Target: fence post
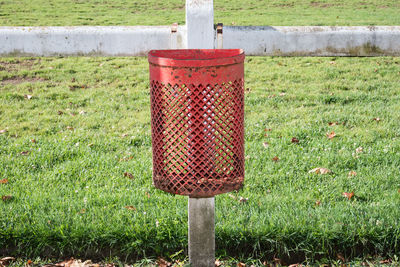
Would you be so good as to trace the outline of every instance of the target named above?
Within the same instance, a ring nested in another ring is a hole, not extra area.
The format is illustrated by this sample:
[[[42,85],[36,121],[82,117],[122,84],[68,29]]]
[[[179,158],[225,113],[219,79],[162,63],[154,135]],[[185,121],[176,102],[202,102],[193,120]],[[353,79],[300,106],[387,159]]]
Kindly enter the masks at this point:
[[[191,267],[213,267],[215,264],[215,206],[214,197],[209,198],[188,198],[188,214],[189,248],[189,260]],[[187,38],[187,49],[214,49],[214,25],[213,0],[186,0],[186,16]]]

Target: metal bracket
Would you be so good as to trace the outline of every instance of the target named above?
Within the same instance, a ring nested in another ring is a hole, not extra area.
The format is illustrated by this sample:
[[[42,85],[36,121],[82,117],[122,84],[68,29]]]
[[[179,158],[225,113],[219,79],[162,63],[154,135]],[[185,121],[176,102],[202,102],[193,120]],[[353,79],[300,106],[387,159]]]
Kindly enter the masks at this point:
[[[177,49],[178,37],[177,30],[178,32],[178,23],[173,23],[171,26],[171,34],[170,45],[170,49]]]
[[[218,23],[216,27],[217,39],[217,49],[222,49],[223,47],[223,23]]]

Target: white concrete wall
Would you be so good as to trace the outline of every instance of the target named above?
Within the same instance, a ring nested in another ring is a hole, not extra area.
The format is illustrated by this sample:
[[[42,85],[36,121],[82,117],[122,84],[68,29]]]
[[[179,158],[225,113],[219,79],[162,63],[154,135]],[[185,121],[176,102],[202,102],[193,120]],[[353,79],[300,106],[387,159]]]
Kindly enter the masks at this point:
[[[353,27],[307,26],[299,27],[239,26],[229,26],[223,28],[223,38],[224,48],[244,48],[246,55],[256,55],[261,56],[265,55],[302,56],[372,56],[387,55],[400,56],[400,26]]]
[[[171,33],[171,26],[90,26],[86,27],[0,27],[0,56],[55,56],[59,55],[70,56],[88,55],[99,56],[145,56],[149,50],[154,49],[184,48],[186,35],[184,26],[178,26],[177,33]]]
[[[171,26],[83,26],[81,27],[0,27],[0,56],[55,56],[59,55],[70,56],[86,55],[91,56],[145,56],[150,49],[188,48],[186,26],[178,26],[176,33],[171,33]],[[380,56],[385,55],[400,56],[400,26],[350,27],[306,26],[300,27],[245,26],[244,26],[223,26],[223,48],[243,48],[247,55],[268,56],[272,55],[293,56]],[[217,47],[216,34],[214,34],[214,47]]]

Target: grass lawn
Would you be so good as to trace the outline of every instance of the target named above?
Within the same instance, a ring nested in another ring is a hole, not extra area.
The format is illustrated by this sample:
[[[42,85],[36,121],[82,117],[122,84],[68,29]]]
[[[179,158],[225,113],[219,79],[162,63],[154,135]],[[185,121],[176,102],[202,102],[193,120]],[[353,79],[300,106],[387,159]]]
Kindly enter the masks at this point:
[[[123,0],[104,1],[96,0],[75,0],[71,1],[61,0],[1,0],[0,5],[0,26],[57,26],[90,25],[167,25],[177,22],[181,24],[185,24],[185,0],[170,0],[166,1],[150,0],[131,1]],[[214,0],[215,23],[221,22],[227,25],[308,25],[400,25],[400,20],[398,13],[400,9],[400,2],[396,0],[275,0],[268,1],[241,0]]]
[[[339,254],[347,259],[357,256],[379,255],[393,257],[400,254],[400,124],[400,58],[313,58],[247,57],[246,62],[246,94],[245,98],[246,182],[242,191],[216,197],[216,240],[218,257],[234,256],[239,258],[270,259],[274,256],[293,261],[312,260],[328,257],[335,259]],[[180,196],[173,196],[154,189],[151,180],[151,152],[148,67],[146,58],[81,58],[0,58],[0,203],[0,255],[100,258],[118,256],[122,259],[177,255],[183,258],[187,244],[187,198]],[[308,173],[317,166],[331,170],[328,174]],[[354,197],[346,198],[343,193],[353,193]],[[249,198],[242,204],[239,197]]]

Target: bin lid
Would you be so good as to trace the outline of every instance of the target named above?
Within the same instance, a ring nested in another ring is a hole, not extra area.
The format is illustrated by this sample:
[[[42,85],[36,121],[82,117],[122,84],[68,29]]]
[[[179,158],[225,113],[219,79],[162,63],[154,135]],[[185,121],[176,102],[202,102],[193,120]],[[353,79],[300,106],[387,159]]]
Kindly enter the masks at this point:
[[[162,66],[179,67],[200,67],[213,66],[230,65],[239,63],[243,63],[245,57],[243,49],[177,49],[175,50],[151,50],[148,54],[148,59],[149,63],[156,65]]]

